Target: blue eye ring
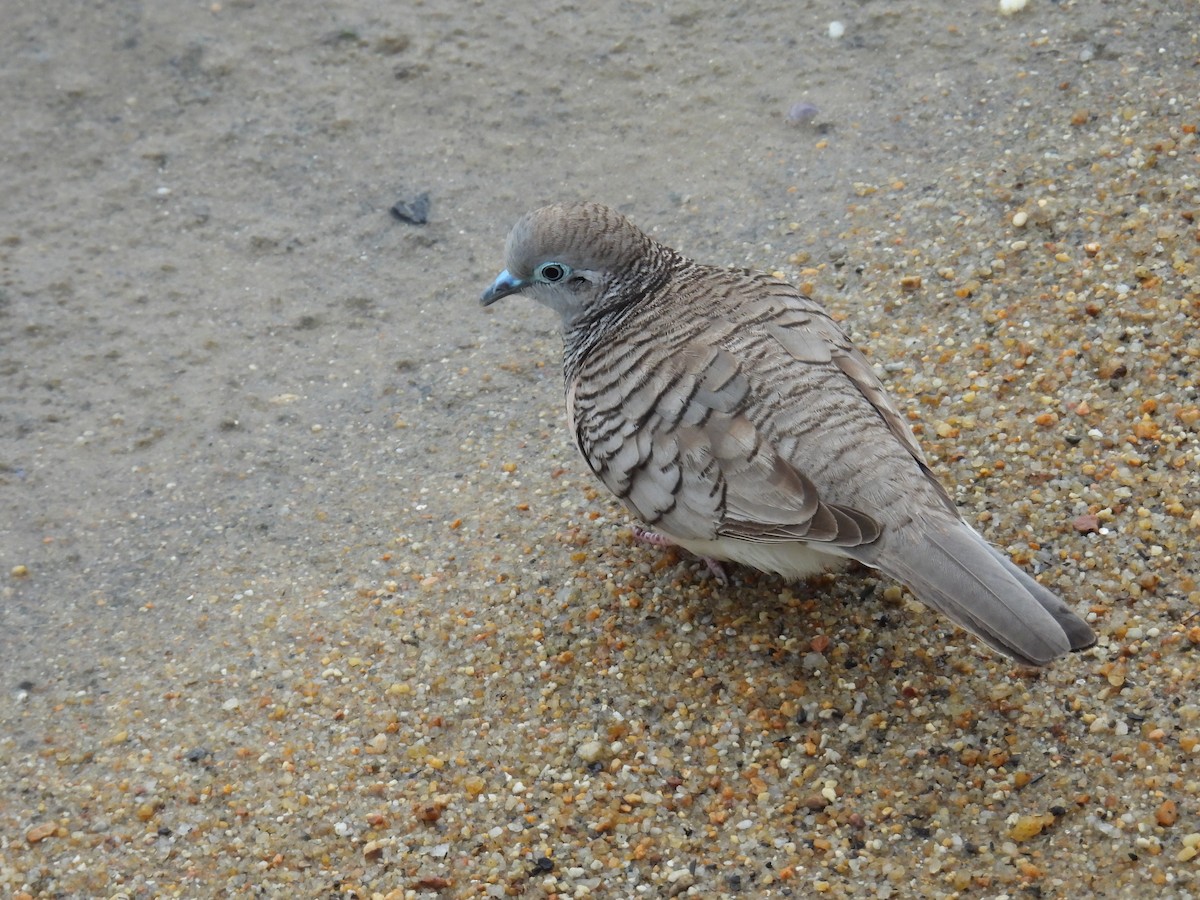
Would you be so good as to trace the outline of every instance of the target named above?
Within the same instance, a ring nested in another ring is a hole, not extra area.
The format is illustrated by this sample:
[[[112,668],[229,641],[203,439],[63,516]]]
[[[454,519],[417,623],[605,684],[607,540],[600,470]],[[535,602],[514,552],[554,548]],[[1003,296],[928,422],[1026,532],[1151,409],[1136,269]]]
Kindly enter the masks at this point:
[[[538,267],[536,274],[540,280],[553,284],[562,281],[570,272],[570,268],[560,263],[552,262],[547,262]]]

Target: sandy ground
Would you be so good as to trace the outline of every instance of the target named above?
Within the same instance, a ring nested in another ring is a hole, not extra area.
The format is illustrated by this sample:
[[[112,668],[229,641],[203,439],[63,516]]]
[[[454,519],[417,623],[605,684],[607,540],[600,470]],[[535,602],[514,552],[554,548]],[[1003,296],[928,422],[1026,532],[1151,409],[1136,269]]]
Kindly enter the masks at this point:
[[[1008,18],[991,2],[670,3],[340,3],[51,1],[6,6],[0,37],[0,681],[0,888],[7,897],[959,897],[1200,896],[1200,144],[1200,20],[1195,2],[1032,2]],[[558,339],[551,314],[516,299],[483,313],[476,298],[501,266],[506,229],[528,207],[575,197],[612,203],[665,241],[705,261],[780,270],[830,306],[878,362],[968,519],[1094,621],[1100,645],[1038,674],[1012,667],[865,571],[791,586],[742,570],[723,588],[694,560],[633,544],[620,507],[595,489],[563,429]],[[429,223],[400,223],[387,209],[428,191]]]

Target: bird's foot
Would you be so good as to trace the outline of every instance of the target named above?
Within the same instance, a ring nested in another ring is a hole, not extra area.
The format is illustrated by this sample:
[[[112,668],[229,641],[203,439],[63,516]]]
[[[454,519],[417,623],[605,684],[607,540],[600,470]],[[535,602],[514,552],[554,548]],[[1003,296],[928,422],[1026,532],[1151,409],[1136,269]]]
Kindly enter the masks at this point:
[[[634,538],[637,540],[659,548],[678,546],[673,540],[634,523],[631,527]],[[726,585],[730,582],[724,567],[720,561],[714,558],[705,556],[703,560],[710,573],[720,584]]]
[[[702,559],[710,573],[717,582],[723,586],[729,585],[729,578],[723,564],[718,560],[714,558],[705,556]]]
[[[640,541],[656,547],[665,547],[676,546],[675,542],[664,536],[634,523],[631,527],[634,538]]]

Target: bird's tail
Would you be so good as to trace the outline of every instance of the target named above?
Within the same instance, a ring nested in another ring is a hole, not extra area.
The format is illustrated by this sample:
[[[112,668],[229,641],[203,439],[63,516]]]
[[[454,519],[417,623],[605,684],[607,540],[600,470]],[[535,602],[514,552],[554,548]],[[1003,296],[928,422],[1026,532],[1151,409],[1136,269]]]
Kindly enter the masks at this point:
[[[997,650],[1026,665],[1041,666],[1070,651],[1085,649],[1096,642],[1091,628],[1067,606],[1063,600],[1037,582],[991,546],[967,524],[960,521],[937,522],[911,523],[888,534],[885,545],[877,547],[870,557],[863,553],[862,561],[905,583],[920,601],[941,612]]]

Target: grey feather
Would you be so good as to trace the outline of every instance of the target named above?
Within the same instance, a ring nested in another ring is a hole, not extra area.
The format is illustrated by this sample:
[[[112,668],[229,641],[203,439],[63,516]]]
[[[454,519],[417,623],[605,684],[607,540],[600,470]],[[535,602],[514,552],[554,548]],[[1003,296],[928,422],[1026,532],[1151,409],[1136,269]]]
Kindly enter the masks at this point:
[[[979,636],[988,645],[1024,663],[1039,665],[1094,643],[1092,631],[1064,602],[998,553],[962,520],[950,497],[930,472],[921,448],[865,357],[821,306],[786,283],[765,275],[699,265],[647,236],[611,208],[588,203],[546,207],[523,216],[508,238],[508,267],[482,297],[485,306],[512,293],[526,293],[561,314],[568,421],[577,445],[596,476],[643,522],[693,552],[798,578],[855,559],[906,583],[920,600]]]

